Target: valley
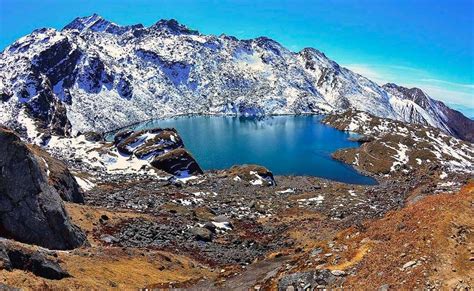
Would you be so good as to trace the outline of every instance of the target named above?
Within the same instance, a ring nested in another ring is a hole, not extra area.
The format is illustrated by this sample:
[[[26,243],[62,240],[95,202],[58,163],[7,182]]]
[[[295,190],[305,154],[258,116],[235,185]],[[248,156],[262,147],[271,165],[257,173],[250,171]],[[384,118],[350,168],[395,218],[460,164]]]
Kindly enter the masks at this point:
[[[392,83],[378,84],[337,64],[313,47],[294,52],[266,37],[243,40],[227,35],[204,35],[173,20],[161,20],[147,27],[141,24],[122,26],[95,15],[77,18],[62,29],[40,28],[11,44],[0,53],[0,289],[120,289],[261,290],[368,289],[387,290],[426,289],[470,289],[474,284],[474,223],[472,219],[474,184],[474,122],[417,88],[406,88]]]
[[[60,280],[52,280],[39,275],[31,277],[29,271],[0,271],[3,283],[13,286],[18,284],[32,288],[116,288],[275,289],[286,290],[291,285],[296,288],[307,285],[324,287],[361,286],[376,288],[387,285],[391,288],[453,287],[470,286],[472,282],[469,254],[472,250],[472,224],[466,216],[472,206],[472,171],[474,150],[470,144],[445,136],[436,129],[416,126],[408,131],[398,128],[397,133],[410,132],[401,140],[408,145],[403,160],[396,151],[388,158],[392,145],[378,129],[412,126],[358,112],[347,112],[343,115],[325,117],[323,122],[341,129],[349,127],[367,140],[360,147],[334,152],[334,157],[363,170],[378,181],[378,185],[361,185],[347,184],[310,176],[288,176],[274,175],[264,167],[248,165],[236,166],[227,169],[202,171],[190,155],[185,162],[154,163],[157,159],[164,160],[163,150],[173,153],[186,147],[177,131],[166,129],[121,130],[108,142],[93,134],[71,138],[52,137],[43,148],[35,147],[40,152],[45,150],[65,163],[80,186],[84,202],[63,199],[71,221],[86,233],[88,244],[73,251],[51,251],[9,240],[3,242],[7,249],[44,253],[67,271],[68,276]],[[445,144],[440,148],[453,147],[447,152],[425,157],[419,155],[412,143],[436,135]],[[438,215],[450,217],[438,220],[439,229],[416,223]],[[450,236],[452,227],[459,228],[462,236],[455,243]],[[389,269],[391,276],[367,277],[367,272],[384,272]],[[48,166],[48,177],[56,177],[56,167]],[[381,259],[384,254],[398,255],[388,260]],[[441,261],[440,256],[450,257],[449,261]],[[372,143],[383,149],[373,150]],[[451,247],[457,254],[451,258]],[[419,235],[407,235],[418,230]],[[441,244],[450,244],[448,250]],[[427,267],[436,265],[436,271]],[[436,235],[436,245],[431,239]]]

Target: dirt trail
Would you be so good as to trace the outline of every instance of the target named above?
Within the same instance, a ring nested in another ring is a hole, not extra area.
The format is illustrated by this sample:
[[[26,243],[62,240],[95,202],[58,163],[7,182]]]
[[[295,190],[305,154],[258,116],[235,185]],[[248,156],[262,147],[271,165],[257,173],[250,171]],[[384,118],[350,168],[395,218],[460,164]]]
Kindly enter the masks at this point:
[[[290,257],[279,257],[257,262],[246,267],[245,271],[236,276],[228,278],[221,278],[217,285],[215,283],[207,281],[194,286],[191,290],[213,290],[217,289],[222,290],[231,290],[244,291],[251,290],[261,282],[263,282],[273,277],[284,267],[285,263],[289,261]]]

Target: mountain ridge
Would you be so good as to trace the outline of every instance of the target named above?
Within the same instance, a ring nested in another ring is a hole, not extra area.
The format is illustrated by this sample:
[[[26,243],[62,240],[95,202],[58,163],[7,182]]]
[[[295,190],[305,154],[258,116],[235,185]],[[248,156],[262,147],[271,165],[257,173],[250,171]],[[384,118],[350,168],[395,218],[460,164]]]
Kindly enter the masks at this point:
[[[219,36],[201,34],[174,20],[161,20],[148,27],[140,24],[121,26],[94,14],[87,17],[78,17],[61,30],[39,28],[8,47],[0,54],[0,99],[3,104],[0,110],[0,123],[23,123],[25,118],[34,117],[39,127],[48,128],[59,134],[89,131],[105,131],[143,120],[190,113],[260,115],[312,113],[323,113],[346,110],[351,108],[402,121],[433,126],[459,138],[474,142],[474,122],[432,98],[418,88],[409,89],[396,85],[380,85],[339,65],[317,49],[305,48],[298,52],[292,52],[274,40],[265,37],[243,40],[223,34]]]

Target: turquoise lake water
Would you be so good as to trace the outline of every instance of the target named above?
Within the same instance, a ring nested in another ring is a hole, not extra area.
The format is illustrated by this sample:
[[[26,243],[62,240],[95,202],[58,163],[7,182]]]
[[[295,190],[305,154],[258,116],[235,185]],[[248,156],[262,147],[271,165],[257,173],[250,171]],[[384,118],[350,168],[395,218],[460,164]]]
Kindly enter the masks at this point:
[[[128,128],[143,129],[158,127],[173,127],[177,129],[184,143],[204,170],[228,168],[236,164],[257,164],[265,166],[277,175],[296,175],[315,176],[353,184],[376,184],[375,180],[359,173],[351,167],[331,158],[331,153],[341,148],[358,147],[359,143],[348,140],[349,134],[332,128],[321,123],[322,116],[274,116],[261,119],[240,117],[218,116],[187,116],[144,122]]]

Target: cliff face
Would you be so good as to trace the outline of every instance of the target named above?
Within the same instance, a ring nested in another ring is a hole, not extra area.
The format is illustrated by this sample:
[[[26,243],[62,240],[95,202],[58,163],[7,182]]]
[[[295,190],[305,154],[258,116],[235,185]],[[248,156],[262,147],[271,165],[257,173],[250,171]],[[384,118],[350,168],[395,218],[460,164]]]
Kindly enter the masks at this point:
[[[27,243],[34,244],[53,249],[71,249],[83,245],[86,241],[85,234],[77,227],[71,223],[60,196],[54,188],[48,184],[48,172],[40,166],[40,161],[19,138],[16,134],[4,128],[0,128],[0,236],[10,238]]]

